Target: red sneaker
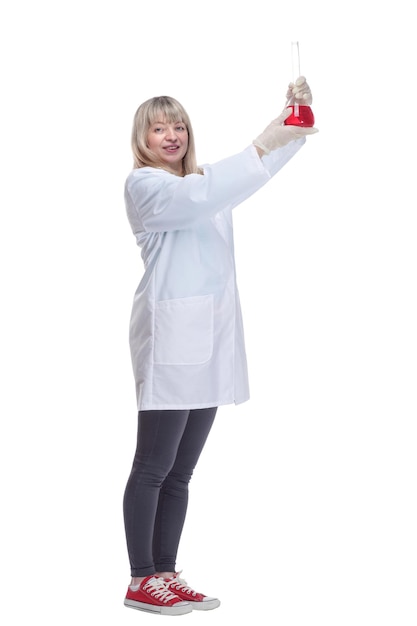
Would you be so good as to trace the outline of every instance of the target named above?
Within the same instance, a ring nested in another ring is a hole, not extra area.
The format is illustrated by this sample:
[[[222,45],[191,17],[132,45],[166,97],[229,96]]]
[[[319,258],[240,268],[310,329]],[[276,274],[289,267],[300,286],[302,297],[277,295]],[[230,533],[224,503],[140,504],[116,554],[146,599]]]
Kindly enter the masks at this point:
[[[151,575],[141,581],[139,588],[135,591],[129,587],[123,604],[128,607],[140,610],[168,615],[179,615],[188,613],[192,611],[192,606],[190,602],[186,601],[171,591],[166,581],[162,578]]]
[[[183,600],[188,601],[194,610],[209,610],[214,609],[220,606],[220,602],[217,598],[209,597],[195,591],[190,587],[187,584],[185,580],[180,578],[181,572],[177,572],[175,576],[169,579],[165,579],[168,585],[169,590],[176,594],[180,598]]]

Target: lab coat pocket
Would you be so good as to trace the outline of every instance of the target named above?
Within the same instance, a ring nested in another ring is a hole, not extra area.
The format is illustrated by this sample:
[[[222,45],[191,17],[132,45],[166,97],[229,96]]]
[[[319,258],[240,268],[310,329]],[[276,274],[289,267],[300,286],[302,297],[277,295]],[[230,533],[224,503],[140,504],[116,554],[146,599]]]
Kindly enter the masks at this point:
[[[201,364],[207,362],[211,357],[213,349],[213,295],[208,295],[165,300],[157,302],[155,312],[154,364],[177,365],[184,365]]]

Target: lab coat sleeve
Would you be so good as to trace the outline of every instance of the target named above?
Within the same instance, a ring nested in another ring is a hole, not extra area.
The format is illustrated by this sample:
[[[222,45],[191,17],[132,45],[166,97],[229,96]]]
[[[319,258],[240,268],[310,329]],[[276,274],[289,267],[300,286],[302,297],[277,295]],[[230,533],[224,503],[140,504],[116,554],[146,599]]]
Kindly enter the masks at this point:
[[[162,169],[152,168],[140,168],[132,171],[126,182],[125,197],[128,214],[132,227],[149,232],[163,232],[191,228],[201,220],[210,217],[229,206],[242,202],[270,179],[270,175],[255,152],[249,147],[240,153],[203,168],[205,175],[193,174],[182,177],[171,174]]]
[[[125,198],[128,215],[133,231],[159,232],[186,229],[226,208],[232,208],[244,201],[260,188],[297,152],[301,145],[294,146],[290,148],[286,146],[268,156],[260,159],[254,146],[251,145],[242,152],[213,164],[204,166],[204,175],[195,174],[179,177],[157,168],[140,168],[135,170],[128,176],[125,187]]]
[[[299,151],[306,141],[306,137],[302,137],[291,142],[282,148],[271,151],[268,155],[264,155],[261,160],[264,166],[272,177]]]

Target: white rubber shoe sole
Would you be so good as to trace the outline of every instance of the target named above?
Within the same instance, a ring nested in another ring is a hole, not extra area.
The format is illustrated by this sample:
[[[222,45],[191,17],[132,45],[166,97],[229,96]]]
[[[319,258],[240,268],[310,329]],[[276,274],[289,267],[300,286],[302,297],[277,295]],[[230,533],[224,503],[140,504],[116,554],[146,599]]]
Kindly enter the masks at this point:
[[[130,608],[152,613],[158,613],[164,615],[181,615],[186,614],[192,612],[193,608],[191,602],[182,601],[173,606],[159,606],[128,599],[124,599],[124,605]]]
[[[211,610],[216,608],[220,606],[220,600],[219,600],[215,598],[206,598],[208,599],[202,601],[196,602],[194,602],[190,600],[189,602],[192,606],[193,610]]]

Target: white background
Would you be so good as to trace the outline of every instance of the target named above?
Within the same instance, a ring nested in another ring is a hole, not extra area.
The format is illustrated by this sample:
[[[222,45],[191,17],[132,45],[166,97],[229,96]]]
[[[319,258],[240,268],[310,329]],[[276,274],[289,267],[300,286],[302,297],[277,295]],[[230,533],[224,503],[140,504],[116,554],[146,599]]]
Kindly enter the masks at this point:
[[[153,95],[169,94],[183,102],[194,124],[199,162],[211,162],[242,150],[282,109],[291,72],[290,41],[300,40],[301,68],[313,90],[316,125],[320,130],[276,178],[235,212],[236,258],[245,325],[252,397],[247,404],[222,408],[192,481],[190,504],[178,564],[189,584],[223,600],[218,611],[183,616],[183,621],[228,624],[242,621],[271,624],[336,626],[411,625],[417,624],[416,390],[417,350],[415,142],[416,138],[415,21],[409,0],[393,2],[240,2],[38,1],[20,1],[1,9],[1,279],[1,597],[2,624],[147,624],[159,618],[122,607],[129,576],[122,515],[122,498],[135,447],[136,409],[128,343],[128,324],[133,294],[143,267],[123,209],[123,184],[131,167],[130,128],[137,105]]]

